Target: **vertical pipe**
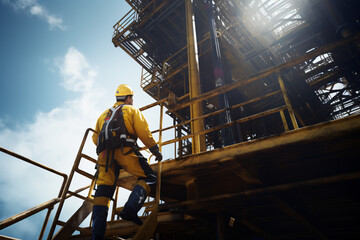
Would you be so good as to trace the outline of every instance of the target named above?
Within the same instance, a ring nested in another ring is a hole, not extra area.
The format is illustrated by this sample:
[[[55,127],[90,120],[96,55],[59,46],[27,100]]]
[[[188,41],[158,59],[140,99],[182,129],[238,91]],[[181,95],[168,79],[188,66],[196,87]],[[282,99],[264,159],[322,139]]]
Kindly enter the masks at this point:
[[[87,129],[85,133],[79,149],[70,174],[65,186],[65,187],[62,193],[61,199],[54,218],[53,221],[52,225],[50,229],[49,234],[47,239],[50,240],[52,239],[54,232],[58,222],[59,217],[65,201],[69,188],[75,172],[77,170],[82,157],[82,153],[89,131],[95,131],[89,128],[90,129]]]
[[[157,184],[156,191],[155,204],[158,204],[160,200],[161,182],[161,173],[162,165],[161,161],[158,162],[157,179]],[[161,152],[162,148],[162,135],[163,117],[163,102],[160,106],[160,118],[159,135],[159,149]]]
[[[144,84],[144,69],[142,66],[141,75],[140,87],[143,88]]]
[[[45,232],[46,228],[51,212],[53,208],[53,204],[52,206],[48,208],[48,211],[45,218],[40,234],[38,240],[42,240],[43,237]]]
[[[183,151],[183,142],[184,141],[180,140],[177,142],[179,143],[179,147],[178,148],[179,154],[178,154],[180,158],[181,158],[183,154],[182,155]],[[179,139],[181,139],[181,132],[182,126],[178,126],[177,131],[178,140]],[[180,121],[177,121],[178,124]]]
[[[113,204],[111,217],[111,221],[114,221],[115,219],[115,215],[117,206],[118,196],[119,191],[119,187],[117,185],[115,193],[115,198]]]
[[[282,94],[288,110],[294,129],[298,129],[299,128],[296,120],[294,112],[287,94],[286,89],[284,85],[284,83],[281,77],[280,73],[277,73],[278,80],[280,87],[282,91]]]
[[[217,234],[217,240],[225,240],[226,238],[225,234],[224,217],[222,213],[218,213],[216,216]]]
[[[339,11],[334,4],[335,3],[331,3],[327,0],[322,0],[323,4],[327,10],[328,11],[324,11],[325,15],[330,22],[334,27],[336,29],[336,33],[342,38],[346,38],[350,37],[354,35],[353,31],[349,25],[344,21],[344,19],[339,12]]]
[[[176,141],[174,144],[174,159],[176,159]],[[177,133],[177,129],[175,127],[174,129],[174,139],[176,139],[177,138],[176,133]],[[176,125],[176,118],[173,118],[173,125]]]
[[[283,124],[285,131],[288,131],[289,130],[287,122],[285,117],[283,109],[282,111],[281,109],[280,114]]]
[[[219,41],[217,37],[216,26],[213,9],[214,9],[214,5],[212,0],[207,0],[206,5],[209,22],[209,30],[211,45],[212,55],[213,69],[214,67],[215,86],[216,88],[224,86],[225,81],[224,77],[224,73],[221,56]],[[232,127],[228,127],[221,130],[222,140],[222,145],[225,146],[230,145],[234,143],[234,132]],[[219,107],[220,109],[229,108],[229,103],[227,93],[223,93],[218,96]],[[221,125],[231,122],[231,118],[230,111],[226,110],[225,112],[220,113],[220,117]]]
[[[188,70],[189,80],[190,99],[194,98],[201,95],[200,83],[199,66],[197,44],[195,22],[195,17],[193,11],[193,0],[185,0],[186,23],[187,41]],[[205,150],[205,136],[195,135],[192,139],[192,153],[198,153]],[[190,109],[191,119],[199,117],[203,114],[202,109],[202,102],[190,104]],[[191,129],[192,133],[200,132],[204,130],[204,123],[202,119],[191,122]]]

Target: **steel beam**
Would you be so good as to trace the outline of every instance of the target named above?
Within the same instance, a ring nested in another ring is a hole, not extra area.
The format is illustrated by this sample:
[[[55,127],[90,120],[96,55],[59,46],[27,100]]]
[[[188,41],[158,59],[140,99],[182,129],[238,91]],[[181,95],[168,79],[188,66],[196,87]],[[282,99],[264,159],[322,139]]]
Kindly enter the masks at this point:
[[[245,142],[225,147],[221,149],[217,149],[190,156],[183,157],[181,160],[176,160],[164,161],[162,164],[162,173],[165,177],[169,173],[178,170],[186,171],[186,169],[192,168],[195,166],[205,166],[216,162],[223,163],[232,161],[232,160],[248,154],[252,154],[260,151],[264,151],[275,148],[280,148],[289,145],[307,142],[308,143],[317,142],[342,137],[348,133],[360,131],[360,115],[355,115],[345,118],[331,121],[310,126],[299,129],[286,132],[276,136],[263,138],[252,141]],[[136,182],[136,178],[129,174],[122,171],[119,176],[118,183],[128,189],[132,189],[131,186]],[[154,164],[150,166],[154,169],[156,169],[158,165]]]

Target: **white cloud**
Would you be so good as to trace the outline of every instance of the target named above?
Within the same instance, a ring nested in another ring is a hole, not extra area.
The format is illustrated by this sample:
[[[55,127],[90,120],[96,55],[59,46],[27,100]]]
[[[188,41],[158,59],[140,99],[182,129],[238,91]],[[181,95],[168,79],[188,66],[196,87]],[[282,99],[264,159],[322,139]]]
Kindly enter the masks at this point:
[[[51,14],[42,6],[35,0],[2,0],[2,2],[9,5],[13,7],[14,10],[19,12],[22,11],[28,12],[32,15],[37,16],[48,23],[49,25],[50,30],[52,30],[56,28],[58,28],[62,30],[66,30],[66,26],[63,24],[63,20],[62,19]]]
[[[35,4],[36,2],[36,0],[3,0],[3,2],[10,5],[16,10],[23,10]]]
[[[71,46],[68,51],[64,58],[56,60],[58,68],[59,67],[61,75],[63,76],[62,86],[66,89],[70,91],[81,92],[86,92],[90,90],[93,86],[94,80],[97,74],[95,70],[90,69],[89,64],[84,56],[75,48]]]
[[[39,5],[35,5],[30,8],[30,13],[34,15],[38,15],[40,16],[45,14],[44,11],[44,9]]]

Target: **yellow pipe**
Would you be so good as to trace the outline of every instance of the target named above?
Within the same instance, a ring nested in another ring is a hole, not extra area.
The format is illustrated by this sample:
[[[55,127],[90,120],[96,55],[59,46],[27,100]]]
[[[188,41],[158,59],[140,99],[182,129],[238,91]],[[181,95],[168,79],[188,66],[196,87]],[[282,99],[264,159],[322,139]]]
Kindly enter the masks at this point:
[[[283,124],[285,131],[288,131],[289,130],[287,122],[285,117],[283,109],[282,111],[281,109],[280,114]]]
[[[161,191],[161,171],[162,165],[161,161],[159,162],[158,163],[157,178],[156,195],[155,203],[158,204],[159,204]],[[163,110],[164,104],[161,104],[160,107],[160,118],[159,135],[159,149],[161,152],[162,148],[162,136],[163,118]]]
[[[198,55],[196,33],[195,22],[195,18],[192,6],[194,0],[185,0],[186,23],[187,41],[188,68],[190,96],[190,99],[192,99],[200,95],[201,95],[200,83]],[[193,154],[201,152],[205,150],[205,137],[197,134],[192,137],[192,150]],[[201,101],[197,103],[191,103],[190,108],[191,119],[196,118],[202,115],[202,106]],[[204,123],[202,119],[200,119],[191,123],[191,129],[192,133],[200,132],[204,130]]]
[[[298,129],[299,128],[297,123],[293,109],[289,99],[287,93],[284,83],[281,77],[280,73],[277,74],[278,78],[278,81],[282,91],[283,97],[285,101],[291,119],[294,129]]]

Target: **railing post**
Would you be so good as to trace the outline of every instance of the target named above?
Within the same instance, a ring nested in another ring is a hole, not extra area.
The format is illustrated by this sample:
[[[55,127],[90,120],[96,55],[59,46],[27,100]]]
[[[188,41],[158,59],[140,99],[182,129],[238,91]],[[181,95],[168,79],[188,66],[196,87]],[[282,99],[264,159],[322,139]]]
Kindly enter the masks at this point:
[[[299,128],[296,120],[294,112],[287,94],[285,86],[280,74],[280,72],[277,72],[278,81],[281,89],[282,91],[283,97],[285,102],[291,119],[294,129],[298,129]]]
[[[281,109],[280,114],[283,124],[285,131],[288,131],[289,129],[287,122],[285,117],[283,109],[282,111]]]
[[[48,211],[45,218],[40,234],[38,239],[41,240],[42,240],[43,237],[45,232],[46,228],[51,212],[53,208],[53,206],[50,206],[48,209]]]
[[[94,130],[90,129],[87,129],[85,133],[81,144],[76,157],[74,164],[68,179],[66,183],[65,189],[63,190],[60,203],[59,204],[55,217],[54,217],[52,225],[50,229],[49,234],[47,239],[50,240],[52,237],[55,231],[56,226],[66,197],[68,191],[73,177],[75,172],[78,168],[80,161],[82,157],[82,151],[84,147],[85,143],[87,137],[89,132]]]
[[[158,204],[160,200],[161,186],[161,173],[162,165],[161,161],[158,162],[157,179],[156,196],[155,200],[155,204]],[[159,149],[161,152],[162,148],[162,136],[163,118],[163,109],[164,103],[160,104],[160,118],[159,135]]]

